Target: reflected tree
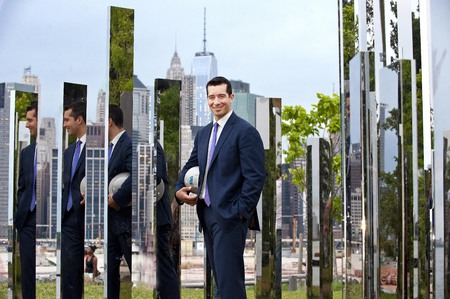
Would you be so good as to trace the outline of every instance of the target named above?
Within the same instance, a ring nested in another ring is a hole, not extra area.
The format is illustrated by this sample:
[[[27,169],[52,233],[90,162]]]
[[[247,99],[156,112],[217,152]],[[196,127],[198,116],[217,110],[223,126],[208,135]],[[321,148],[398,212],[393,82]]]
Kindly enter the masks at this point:
[[[110,60],[109,83],[109,103],[121,106],[120,105],[120,101],[121,93],[125,91],[132,92],[133,88],[133,69],[134,47],[134,11],[129,9],[119,8],[115,7],[111,9],[110,48]]]
[[[286,163],[293,163],[295,159],[306,158],[306,139],[309,137],[320,136],[329,139],[331,145],[332,167],[333,172],[332,177],[333,219],[337,221],[341,221],[342,213],[340,190],[341,179],[340,172],[341,163],[340,144],[340,99],[338,95],[334,94],[330,96],[321,93],[317,93],[318,102],[312,105],[312,108],[308,114],[305,108],[300,105],[292,106],[284,106],[282,113],[282,135],[286,137],[288,142],[288,149],[283,151]],[[297,168],[292,168],[288,170],[292,176],[293,183],[304,190],[306,181],[305,178],[305,169]]]

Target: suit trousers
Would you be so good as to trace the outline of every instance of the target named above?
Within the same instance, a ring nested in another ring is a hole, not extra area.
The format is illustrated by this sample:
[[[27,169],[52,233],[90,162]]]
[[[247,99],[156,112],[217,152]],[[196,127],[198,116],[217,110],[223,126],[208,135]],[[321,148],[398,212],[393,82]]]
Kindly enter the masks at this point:
[[[248,228],[248,221],[239,219],[237,215],[235,219],[229,219],[230,223],[227,223],[226,227],[221,227],[218,223],[212,205],[208,207],[200,201],[199,212],[203,221],[203,228],[205,244],[209,262],[213,270],[214,279],[218,287],[219,294],[214,294],[215,298],[228,299],[246,299],[244,263],[243,255],[245,247],[246,236]]]
[[[157,290],[159,293],[161,299],[180,299],[180,288],[178,275],[173,261],[170,249],[169,238],[169,232],[170,226],[166,225],[164,226],[158,226],[157,231],[156,256],[156,266]]]
[[[21,268],[22,294],[22,298],[36,298],[36,209],[34,209],[33,212],[29,212],[21,231],[18,232],[19,242],[20,258]]]
[[[108,299],[120,298],[120,266],[123,255],[127,263],[131,274],[131,230],[117,234],[117,233],[114,229],[110,228],[108,231],[108,243],[107,266],[108,270],[107,289]]]
[[[76,226],[76,215],[72,212],[70,212],[65,215],[62,225],[61,242],[61,264],[62,299],[78,299],[82,298],[84,291],[84,231]]]

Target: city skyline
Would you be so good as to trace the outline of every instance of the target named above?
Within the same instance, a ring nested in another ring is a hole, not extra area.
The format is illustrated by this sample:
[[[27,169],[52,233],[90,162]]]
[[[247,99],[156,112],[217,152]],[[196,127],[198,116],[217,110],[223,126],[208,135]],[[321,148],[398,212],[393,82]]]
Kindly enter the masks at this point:
[[[41,78],[42,98],[55,104],[61,96],[61,82],[74,82],[88,85],[88,106],[95,106],[98,92],[106,87],[106,30],[108,5],[121,6],[135,9],[135,56],[134,73],[148,86],[152,86],[155,78],[165,78],[167,69],[174,51],[178,52],[186,74],[190,74],[195,53],[203,50],[203,11],[206,6],[206,50],[214,53],[218,63],[218,73],[234,80],[242,80],[252,85],[252,92],[270,97],[281,97],[286,105],[301,104],[307,108],[316,101],[316,92],[330,93],[338,91],[337,4],[329,5],[324,0],[300,5],[294,1],[288,1],[282,6],[269,3],[230,1],[224,14],[224,6],[204,1],[189,2],[177,1],[149,4],[136,1],[108,1],[104,3],[92,3],[85,1],[70,1],[63,4],[53,0],[45,0],[38,4],[28,0],[18,3],[0,2],[0,28],[9,28],[0,32],[0,40],[9,46],[0,48],[0,82],[17,82],[25,68],[32,66],[32,72]],[[170,11],[171,18],[167,18],[155,11]],[[48,105],[49,110],[56,109],[58,105]],[[89,113],[90,120],[95,121],[95,117]],[[31,47],[23,47],[23,40]],[[45,14],[35,13],[45,9]],[[23,22],[14,22],[20,17]]]

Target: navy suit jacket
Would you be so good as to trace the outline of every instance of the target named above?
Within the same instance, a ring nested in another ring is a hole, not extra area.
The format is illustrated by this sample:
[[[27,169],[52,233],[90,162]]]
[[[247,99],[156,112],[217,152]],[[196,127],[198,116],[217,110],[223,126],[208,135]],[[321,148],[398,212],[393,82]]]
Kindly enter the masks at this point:
[[[129,172],[130,176],[125,180],[121,187],[113,196],[114,201],[120,206],[120,210],[118,212],[112,208],[108,208],[109,214],[109,225],[119,233],[130,229],[131,225],[131,211],[132,193],[131,189],[132,175],[132,141],[125,131],[115,145],[108,164],[108,184],[117,175],[124,172]]]
[[[171,203],[168,191],[169,189],[169,185],[167,175],[167,165],[166,161],[165,154],[159,142],[158,141],[156,145],[157,149],[157,155],[156,176],[156,180],[157,186],[162,180],[165,187],[163,197],[157,202],[156,207],[156,214],[157,226],[160,227],[168,225],[171,227],[172,223],[172,218]]]
[[[14,224],[18,231],[20,231],[25,223],[27,217],[30,210],[30,206],[32,194],[32,187],[34,183],[34,162],[36,143],[34,142],[29,145],[23,149],[20,154],[20,161],[18,182],[17,197],[17,208],[14,219]]]
[[[84,225],[85,211],[84,207],[79,204],[83,200],[80,189],[80,184],[82,180],[85,176],[85,159],[86,145],[83,146],[83,150],[80,154],[74,174],[72,180],[71,177],[72,163],[74,152],[75,152],[76,142],[73,142],[64,152],[63,163],[64,161],[63,182],[64,186],[62,198],[62,219],[64,222],[68,200],[69,193],[69,189],[72,191],[73,209],[76,216],[77,226],[84,230]]]
[[[232,225],[242,217],[249,220],[256,209],[265,180],[266,175],[265,168],[265,157],[263,144],[260,136],[256,128],[238,116],[233,112],[223,128],[213,154],[208,174],[207,183],[213,209],[218,224],[224,227]],[[176,185],[176,190],[184,187],[184,175],[191,167],[199,166],[199,190],[202,190],[207,161],[210,134],[212,129],[212,122],[198,132],[190,158],[182,170]],[[202,226],[201,204],[197,204],[197,212]]]

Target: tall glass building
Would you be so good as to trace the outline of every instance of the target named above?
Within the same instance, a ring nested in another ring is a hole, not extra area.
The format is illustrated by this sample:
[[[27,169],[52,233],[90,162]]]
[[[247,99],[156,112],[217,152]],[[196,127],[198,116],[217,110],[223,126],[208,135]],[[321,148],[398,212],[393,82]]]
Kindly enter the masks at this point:
[[[217,61],[213,52],[207,52],[205,48],[203,52],[197,52],[193,60],[192,67],[192,73],[195,77],[196,83],[195,92],[196,90],[196,110],[197,114],[196,125],[199,126],[204,126],[208,124],[212,119],[212,115],[209,110],[208,105],[206,94],[206,85],[208,81],[217,75]]]

